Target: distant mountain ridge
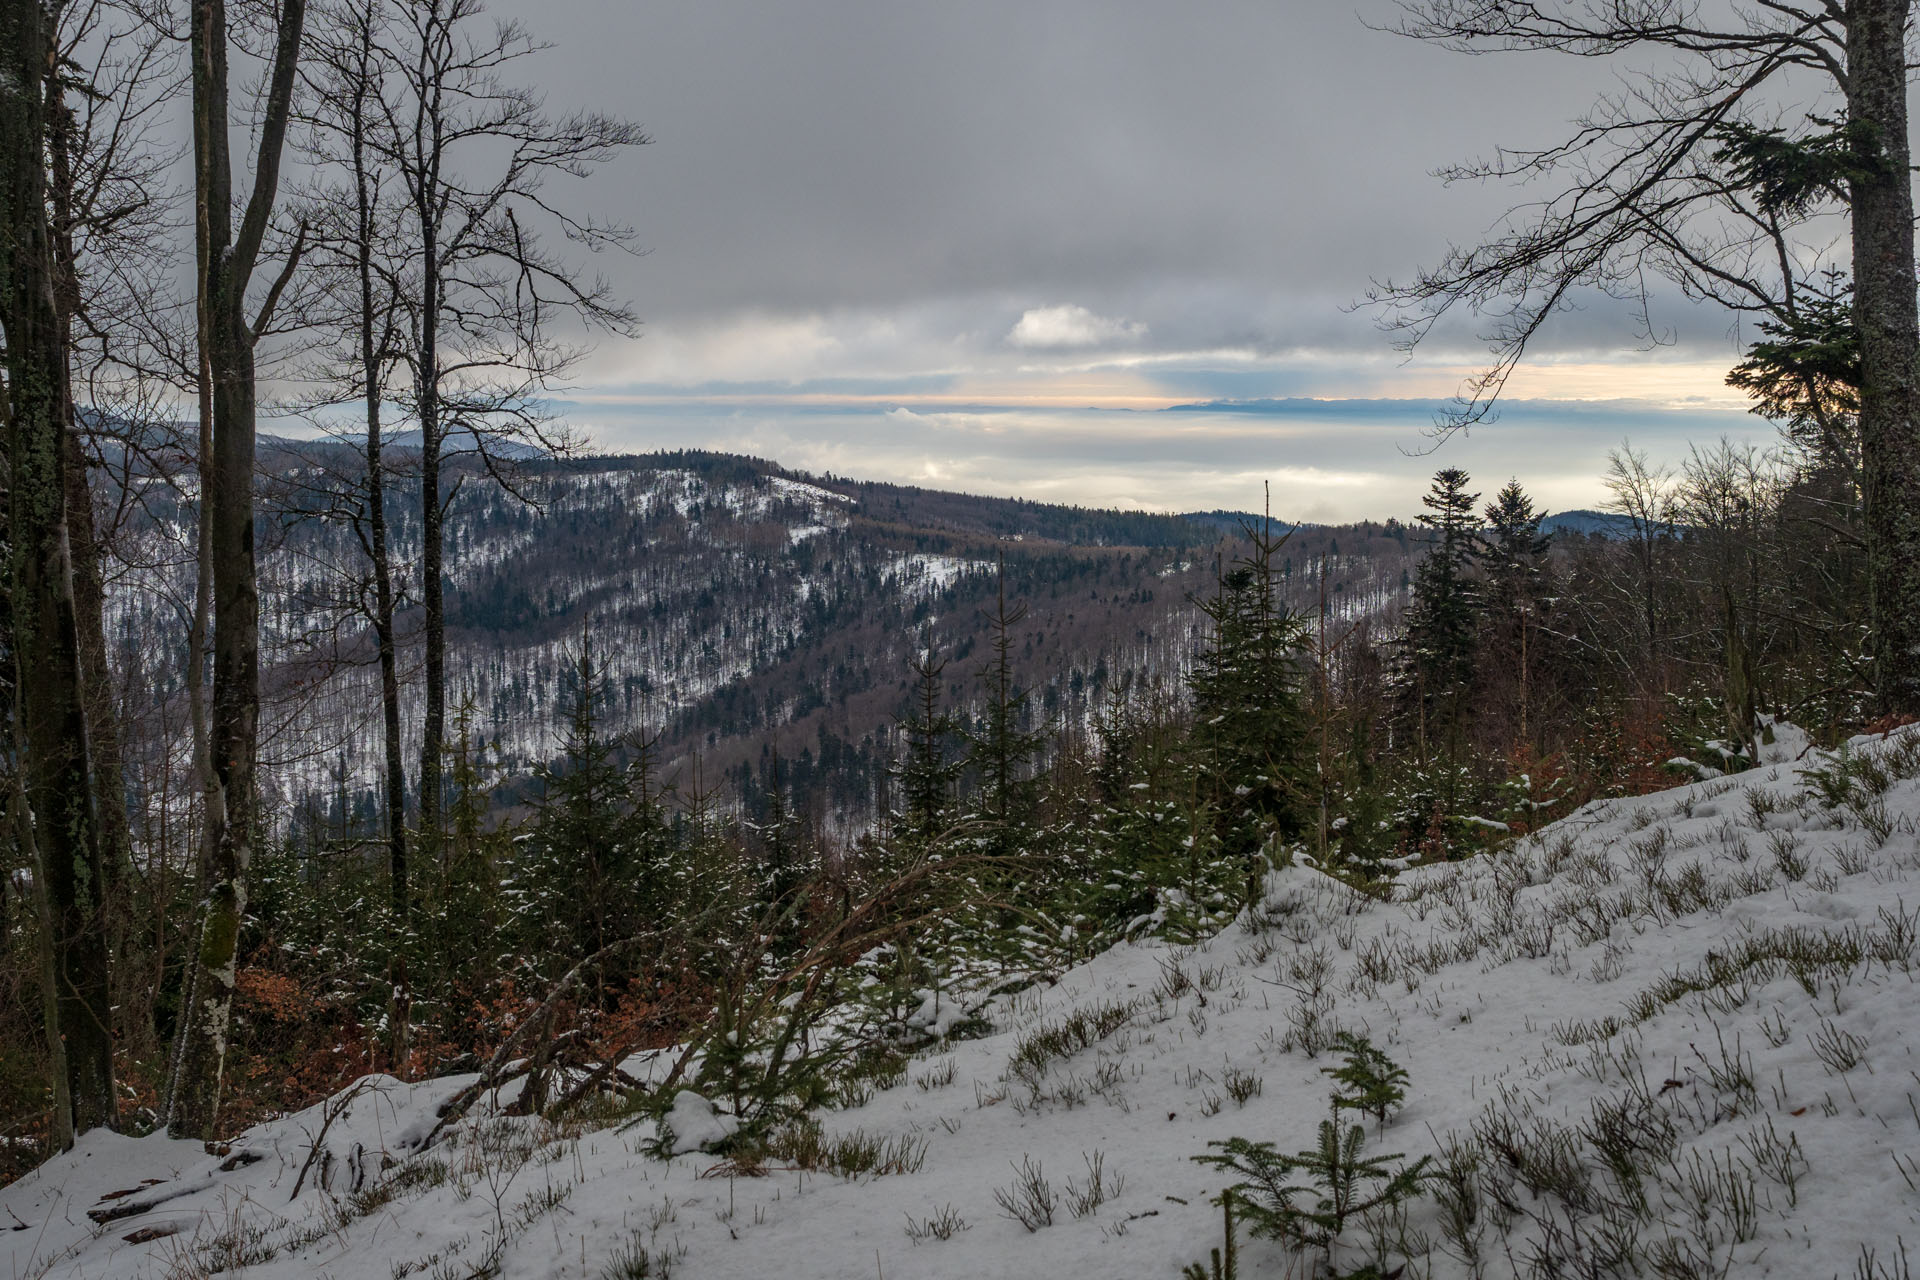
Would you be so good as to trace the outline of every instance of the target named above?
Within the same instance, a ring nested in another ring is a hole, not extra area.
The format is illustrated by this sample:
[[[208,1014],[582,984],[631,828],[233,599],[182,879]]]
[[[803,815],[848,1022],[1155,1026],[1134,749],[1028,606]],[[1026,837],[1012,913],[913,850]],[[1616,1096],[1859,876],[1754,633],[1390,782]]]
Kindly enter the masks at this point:
[[[1600,512],[1587,509],[1578,509],[1549,515],[1540,522],[1540,533],[1547,534],[1571,533],[1609,538],[1623,538],[1634,535],[1637,526],[1631,518],[1617,513]]]
[[[1294,529],[1306,526],[1292,524],[1279,518],[1238,510],[1217,509],[1182,513],[1183,519],[1231,536],[1237,536],[1248,530],[1269,531],[1275,536],[1287,534]]]
[[[885,771],[900,753],[895,724],[906,707],[910,660],[927,636],[946,667],[945,700],[965,720],[978,712],[990,612],[1004,565],[1008,601],[1028,610],[1015,632],[1014,668],[1036,724],[1084,728],[1106,692],[1150,679],[1178,685],[1206,633],[1194,602],[1212,595],[1218,564],[1245,552],[1226,544],[1253,515],[1225,510],[1172,516],[992,498],[796,471],[763,459],[698,450],[520,462],[517,484],[532,506],[485,482],[471,460],[452,464],[465,479],[447,519],[449,706],[469,704],[490,773],[518,796],[531,769],[557,754],[583,643],[603,665],[598,700],[607,734],[651,741],[662,775],[754,810],[763,804],[775,753],[792,795],[812,797],[819,823],[854,829],[890,807]],[[349,527],[290,509],[262,511],[263,621],[268,643],[262,683],[275,704],[266,766],[280,812],[309,809],[305,822],[370,826],[380,755],[378,680],[364,623],[354,611],[366,577],[360,542]],[[1324,563],[1327,607],[1345,619],[1391,614],[1419,548],[1403,525],[1299,526],[1280,566],[1294,608],[1318,605]],[[122,665],[177,695],[185,642],[177,599],[191,599],[187,500],[150,488],[150,563],[175,557],[171,589],[116,592],[109,630],[123,639]],[[264,440],[262,494],[269,508],[284,493],[307,503],[354,475],[359,454],[343,441]],[[411,751],[418,750],[418,489],[396,480],[387,512],[403,590],[403,718]]]

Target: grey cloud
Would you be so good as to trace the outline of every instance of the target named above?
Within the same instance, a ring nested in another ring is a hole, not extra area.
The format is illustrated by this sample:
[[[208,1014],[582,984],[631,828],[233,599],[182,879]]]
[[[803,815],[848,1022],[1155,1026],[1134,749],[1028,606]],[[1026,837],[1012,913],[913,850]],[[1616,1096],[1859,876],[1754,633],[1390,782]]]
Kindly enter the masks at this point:
[[[1432,167],[1502,142],[1550,142],[1611,73],[1595,64],[1549,58],[1467,59],[1368,29],[1349,4],[1224,0],[1175,7],[1155,0],[982,0],[962,5],[906,0],[832,0],[776,5],[723,0],[629,8],[567,0],[501,0],[500,7],[558,45],[545,59],[556,105],[590,104],[630,115],[654,133],[657,144],[592,179],[588,194],[599,209],[633,220],[653,254],[613,267],[656,333],[669,334],[751,311],[773,314],[885,313],[942,306],[981,314],[952,337],[987,351],[1031,308],[1074,306],[1141,325],[1152,349],[1383,344],[1362,319],[1339,313],[1377,275],[1402,275],[1493,222],[1515,192],[1439,189]],[[1596,308],[1555,327],[1556,345],[1617,345],[1631,339],[1617,308]],[[1391,7],[1369,0],[1364,12],[1385,18]]]

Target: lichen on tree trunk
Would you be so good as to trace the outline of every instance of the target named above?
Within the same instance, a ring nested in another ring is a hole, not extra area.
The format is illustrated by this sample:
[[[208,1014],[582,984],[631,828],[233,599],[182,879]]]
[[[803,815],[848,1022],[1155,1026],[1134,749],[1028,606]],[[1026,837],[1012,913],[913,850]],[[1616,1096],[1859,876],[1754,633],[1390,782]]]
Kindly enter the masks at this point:
[[[25,801],[44,889],[52,951],[53,1028],[64,1044],[73,1133],[112,1122],[115,1113],[107,914],[82,677],[68,529],[65,436],[72,417],[66,372],[67,351],[56,302],[53,240],[47,202],[47,105],[43,95],[53,36],[51,15],[38,0],[0,0],[0,322],[6,341],[6,429],[11,577],[11,619]]]

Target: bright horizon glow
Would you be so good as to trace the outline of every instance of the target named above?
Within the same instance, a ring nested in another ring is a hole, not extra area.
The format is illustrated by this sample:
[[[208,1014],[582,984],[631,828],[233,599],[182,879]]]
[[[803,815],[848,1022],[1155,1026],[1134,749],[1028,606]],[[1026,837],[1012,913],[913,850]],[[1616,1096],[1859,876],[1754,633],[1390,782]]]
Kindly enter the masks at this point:
[[[1514,401],[1499,419],[1434,447],[1429,433],[1435,402],[1419,400],[1301,400],[1256,412],[969,403],[955,407],[938,398],[818,396],[802,402],[778,397],[646,399],[594,395],[561,408],[599,450],[616,453],[693,448],[753,455],[816,474],[1077,505],[1166,512],[1216,509],[1258,509],[1270,481],[1275,512],[1291,520],[1330,523],[1414,516],[1436,468],[1463,466],[1483,495],[1516,478],[1546,511],[1600,507],[1606,496],[1601,480],[1609,451],[1628,443],[1666,465],[1677,465],[1691,446],[1728,438],[1766,448],[1775,440],[1771,425],[1725,407],[1677,407],[1626,401]]]
[[[900,340],[900,327],[874,326],[889,342],[854,358],[855,339],[802,343],[832,358],[788,364],[778,343],[752,358],[738,331],[728,333],[720,359],[692,358],[672,381],[662,376],[666,348],[691,357],[701,344],[660,343],[644,359],[606,360],[593,380],[568,397],[567,415],[606,451],[700,448],[754,454],[800,470],[1006,497],[1155,511],[1258,508],[1271,480],[1275,507],[1291,519],[1334,523],[1415,515],[1434,469],[1461,465],[1486,492],[1516,478],[1549,511],[1599,507],[1608,452],[1627,443],[1669,466],[1723,436],[1769,448],[1775,435],[1723,381],[1732,361],[1670,351],[1581,353],[1523,364],[1510,379],[1493,420],[1434,449],[1434,416],[1481,367],[1460,358],[1405,362],[1377,351],[1146,353],[1073,351],[1049,360],[976,349],[966,361],[909,360],[938,344]],[[1075,341],[1104,333],[1132,337],[1120,322],[1062,312],[1028,328]],[[853,333],[863,325],[822,321],[817,329]]]

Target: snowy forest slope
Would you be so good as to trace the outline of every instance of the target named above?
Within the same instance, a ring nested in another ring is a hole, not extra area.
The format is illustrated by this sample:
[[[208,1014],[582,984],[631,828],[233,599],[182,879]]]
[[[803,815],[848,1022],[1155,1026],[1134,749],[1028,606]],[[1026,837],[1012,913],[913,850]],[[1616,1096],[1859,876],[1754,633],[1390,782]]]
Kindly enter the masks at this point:
[[[1311,1147],[1328,1107],[1340,1032],[1363,1036],[1409,1073],[1404,1104],[1383,1128],[1365,1116],[1366,1153],[1434,1157],[1424,1188],[1395,1208],[1347,1223],[1327,1250],[1239,1238],[1240,1274],[1308,1275],[1323,1263],[1407,1276],[1683,1275],[1905,1277],[1902,1250],[1920,1247],[1920,985],[1920,729],[1805,753],[1783,732],[1771,766],[1639,798],[1598,802],[1489,856],[1403,872],[1387,902],[1302,865],[1272,874],[1261,905],[1197,947],[1127,943],[1040,986],[989,1003],[990,1034],[931,1045],[893,1082],[843,1095],[807,1151],[655,1154],[727,1132],[692,1094],[677,1098],[678,1140],[649,1121],[561,1124],[481,1110],[436,1132],[436,1108],[472,1077],[409,1085],[373,1076],[331,1103],[248,1130],[218,1157],[161,1136],[132,1141],[101,1130],[0,1194],[0,1273],[12,1276],[635,1276],[1172,1277],[1222,1243],[1221,1212],[1208,1202],[1232,1178],[1191,1158],[1237,1134],[1290,1153]],[[1051,1192],[1051,1220],[1027,1229],[999,1200],[1023,1205],[1022,1169]],[[664,1056],[626,1064],[643,1078]]]

